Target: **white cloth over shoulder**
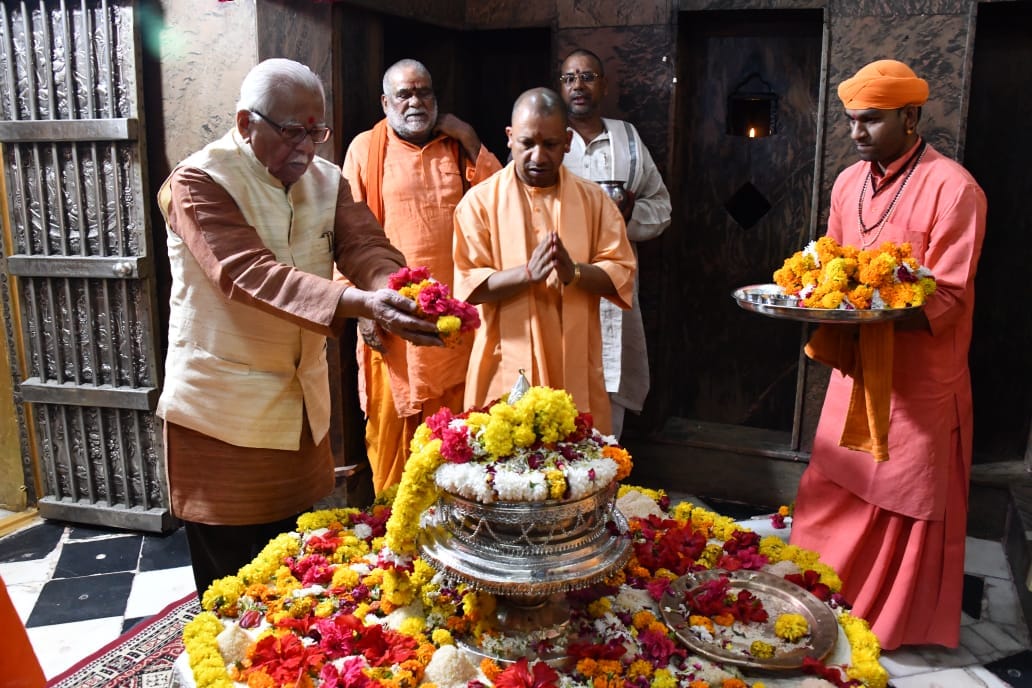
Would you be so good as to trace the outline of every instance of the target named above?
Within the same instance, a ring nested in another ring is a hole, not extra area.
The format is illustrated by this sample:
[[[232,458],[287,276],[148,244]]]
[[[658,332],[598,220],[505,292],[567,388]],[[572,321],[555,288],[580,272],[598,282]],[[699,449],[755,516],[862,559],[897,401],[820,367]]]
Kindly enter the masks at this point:
[[[657,238],[670,223],[671,205],[669,193],[655,164],[635,127],[627,121],[602,118],[605,130],[591,142],[586,142],[574,131],[570,149],[564,158],[564,166],[579,176],[593,181],[620,180],[635,196],[635,205],[627,227],[628,238],[632,243]],[[637,412],[642,409],[650,384],[645,336],[638,296],[638,280],[636,276],[631,310],[624,311],[603,300],[600,309],[602,327],[603,363],[607,390],[613,402]]]

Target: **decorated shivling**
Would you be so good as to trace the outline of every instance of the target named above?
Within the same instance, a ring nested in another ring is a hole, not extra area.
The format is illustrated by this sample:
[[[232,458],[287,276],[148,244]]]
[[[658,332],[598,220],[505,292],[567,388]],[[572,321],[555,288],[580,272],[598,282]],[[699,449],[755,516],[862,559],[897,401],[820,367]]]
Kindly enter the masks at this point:
[[[612,687],[886,686],[887,674],[878,662],[878,643],[863,620],[851,616],[836,593],[841,582],[815,553],[790,546],[775,535],[762,538],[729,519],[687,503],[673,505],[663,492],[619,484],[631,471],[631,456],[612,438],[600,434],[564,391],[524,385],[506,400],[460,414],[443,411],[428,419],[417,432],[402,482],[368,510],[336,509],[303,514],[296,531],[280,535],[236,575],[216,581],[202,598],[203,611],[184,631],[186,651],[179,664],[185,681],[201,688],[248,686],[499,688],[515,686]]]

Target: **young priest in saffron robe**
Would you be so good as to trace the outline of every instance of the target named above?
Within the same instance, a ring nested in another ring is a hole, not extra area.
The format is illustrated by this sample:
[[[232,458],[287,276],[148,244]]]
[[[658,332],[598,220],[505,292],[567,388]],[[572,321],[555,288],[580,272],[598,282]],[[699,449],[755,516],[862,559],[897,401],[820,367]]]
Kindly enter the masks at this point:
[[[916,132],[920,111],[928,96],[928,84],[900,61],[882,60],[866,66],[837,89],[850,124],[851,137],[861,159],[838,176],[833,189],[827,234],[840,243],[867,249],[888,242],[912,244],[913,256],[933,273],[938,287],[915,317],[897,321],[890,336],[891,388],[886,457],[841,446],[854,381],[833,370],[812,449],[812,457],[798,490],[791,543],[820,553],[822,560],[835,568],[844,582],[842,592],[856,614],[868,620],[885,650],[908,644],[936,644],[955,647],[959,640],[968,486],[972,456],[972,402],[968,360],[974,302],[974,279],[985,230],[986,198],[974,179],[961,165],[939,153]]]
[[[481,406],[508,393],[522,370],[531,384],[567,390],[581,412],[590,412],[601,432],[611,432],[610,405],[603,374],[599,303],[603,296],[625,309],[631,305],[636,264],[620,212],[597,184],[581,179],[561,166],[570,141],[565,105],[556,93],[544,88],[528,91],[517,99],[507,133],[514,160],[500,172],[471,190],[457,207],[455,217],[455,296],[480,305],[482,324],[476,333],[466,384],[466,406]]]

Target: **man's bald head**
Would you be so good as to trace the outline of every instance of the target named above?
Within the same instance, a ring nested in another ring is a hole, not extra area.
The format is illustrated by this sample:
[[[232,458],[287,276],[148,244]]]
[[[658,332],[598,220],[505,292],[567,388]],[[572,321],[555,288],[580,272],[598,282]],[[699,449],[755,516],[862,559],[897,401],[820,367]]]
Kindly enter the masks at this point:
[[[544,87],[539,87],[524,92],[516,100],[513,107],[511,118],[513,122],[528,114],[541,117],[547,117],[558,115],[562,120],[564,127],[568,125],[568,111],[565,103],[555,91]]]
[[[555,92],[546,88],[537,88],[526,92],[517,98],[512,111],[512,123],[506,130],[517,176],[525,184],[535,187],[549,187],[555,185],[559,180],[563,157],[568,150],[572,134],[568,127],[568,117],[565,104]]]

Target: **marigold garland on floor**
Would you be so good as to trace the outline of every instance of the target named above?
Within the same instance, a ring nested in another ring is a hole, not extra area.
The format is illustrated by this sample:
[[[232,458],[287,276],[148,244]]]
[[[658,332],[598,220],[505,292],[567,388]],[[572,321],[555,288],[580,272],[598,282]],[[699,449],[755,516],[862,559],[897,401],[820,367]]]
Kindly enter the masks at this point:
[[[670,582],[686,571],[710,568],[779,568],[793,572],[785,576],[837,607],[839,623],[850,647],[848,666],[808,663],[806,686],[855,685],[884,688],[888,676],[878,661],[880,649],[866,622],[847,613],[835,599],[841,584],[834,571],[819,562],[817,554],[788,544],[776,536],[760,538],[737,526],[732,520],[686,503],[670,506],[664,492],[622,486],[619,499],[629,523],[634,553],[626,566],[602,585],[568,594],[573,624],[597,630],[597,643],[570,646],[571,668],[557,672],[541,662],[523,661],[502,667],[488,660],[472,666],[454,646],[457,636],[491,636],[492,596],[445,580],[420,559],[392,555],[385,547],[391,495],[368,510],[340,509],[308,513],[299,518],[297,532],[282,534],[236,576],[217,580],[203,597],[203,612],[187,628],[183,636],[197,688],[221,688],[244,684],[256,688],[287,686],[321,688],[428,687],[649,688],[760,688],[765,683],[690,656],[653,608]],[[395,534],[395,540],[414,544],[414,534]]]

